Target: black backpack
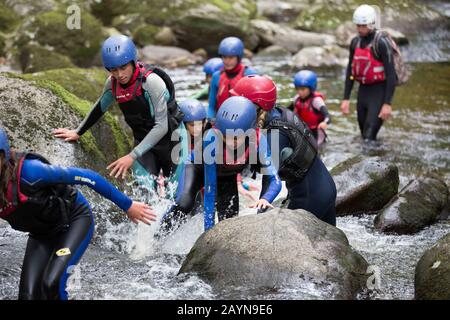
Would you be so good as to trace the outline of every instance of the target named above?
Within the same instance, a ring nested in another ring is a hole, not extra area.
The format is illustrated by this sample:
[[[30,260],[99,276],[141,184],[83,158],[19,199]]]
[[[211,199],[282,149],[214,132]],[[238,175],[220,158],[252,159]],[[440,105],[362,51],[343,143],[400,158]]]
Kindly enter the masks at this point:
[[[164,82],[169,92],[170,96],[167,105],[168,111],[169,131],[172,132],[178,128],[184,116],[183,112],[180,109],[176,100],[175,95],[175,89],[174,84],[172,80],[168,74],[161,68],[157,66],[153,65],[145,65],[145,71],[143,76],[141,73],[141,78],[144,83],[146,79],[144,75],[148,75],[150,70],[152,74],[153,72],[160,77]]]

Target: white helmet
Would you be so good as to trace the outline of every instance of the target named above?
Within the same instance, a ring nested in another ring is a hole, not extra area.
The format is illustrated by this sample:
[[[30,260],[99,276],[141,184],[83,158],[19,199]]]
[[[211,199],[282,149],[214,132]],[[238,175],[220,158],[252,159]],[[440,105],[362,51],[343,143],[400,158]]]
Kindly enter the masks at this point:
[[[359,25],[365,25],[372,26],[375,24],[376,20],[376,12],[375,10],[372,6],[365,4],[360,6],[354,11],[353,18],[353,23]]]

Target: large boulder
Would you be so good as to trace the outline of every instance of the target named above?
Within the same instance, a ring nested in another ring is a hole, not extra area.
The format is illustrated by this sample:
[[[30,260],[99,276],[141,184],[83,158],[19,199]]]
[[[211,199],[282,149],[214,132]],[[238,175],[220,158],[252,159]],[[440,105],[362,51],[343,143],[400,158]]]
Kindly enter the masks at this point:
[[[229,289],[233,287],[245,287],[254,289],[273,288],[305,288],[305,292],[311,292],[311,288],[315,288],[316,298],[341,299],[354,299],[367,278],[365,274],[368,265],[364,258],[351,248],[345,235],[341,230],[321,221],[310,213],[303,210],[275,209],[264,214],[244,216],[223,221],[201,235],[186,258],[179,273],[194,272],[211,284],[216,290]]]
[[[398,169],[396,165],[382,160],[378,157],[365,158],[362,156],[355,156],[335,166],[330,172],[335,182],[337,190],[336,209],[337,215],[342,215],[368,213],[375,213],[384,207],[398,192],[399,180]]]
[[[176,67],[185,66],[189,65],[196,64],[199,58],[188,51],[184,49],[176,47],[164,46],[149,45],[142,48],[140,56],[142,61],[152,64],[156,64],[171,67]]]
[[[75,67],[70,58],[53,50],[47,49],[38,45],[34,45],[30,44],[23,47],[20,53],[19,61],[21,66],[22,71],[25,73],[30,73],[54,69],[67,68],[71,68]]]
[[[5,33],[9,33],[13,31],[19,24],[21,20],[20,16],[9,6],[3,1],[4,0],[0,1],[0,32]]]
[[[21,27],[16,38],[16,45],[20,53],[30,42],[34,43],[58,53],[69,57],[73,63],[79,66],[90,66],[96,55],[100,49],[101,45],[105,38],[101,24],[91,15],[85,10],[81,10],[80,29],[69,29],[67,26],[68,15],[65,11],[61,10],[41,13],[28,19]]]
[[[12,146],[20,150],[33,150],[47,156],[50,161],[63,165],[72,165],[92,168],[104,173],[106,165],[127,153],[130,147],[129,141],[120,128],[117,122],[112,116],[107,114],[98,124],[82,136],[80,144],[71,144],[55,138],[51,134],[52,130],[59,127],[65,127],[72,128],[76,127],[91,108],[91,103],[75,96],[53,81],[45,80],[31,80],[28,75],[0,74],[0,125],[6,129],[11,138]]]
[[[297,54],[292,57],[291,66],[296,69],[309,68],[317,68],[321,67],[325,68],[334,67],[345,67],[348,62],[348,51],[336,45],[328,45],[321,47],[307,47],[300,50]]]
[[[172,23],[172,27],[181,47],[185,48],[191,51],[200,48],[204,48],[210,54],[217,54],[218,43],[224,38],[228,36],[236,36],[241,38],[244,42],[246,48],[253,50],[259,45],[259,38],[253,31],[249,22],[249,17],[252,12],[241,6],[229,5],[222,8],[210,3],[208,3],[188,10]]]
[[[450,233],[441,239],[432,247],[426,251],[417,264],[415,271],[415,298],[422,300],[450,300]]]
[[[409,234],[414,233],[435,222],[446,205],[448,200],[449,192],[448,188],[445,182],[435,177],[426,177],[420,179],[411,181],[398,195],[393,198],[389,204],[385,206],[375,218],[375,227],[379,230],[386,233]]]
[[[260,38],[261,44],[263,46],[278,45],[288,50],[292,53],[296,53],[302,48],[310,46],[321,46],[334,44],[336,41],[335,37],[331,35],[320,34],[311,32],[307,32],[293,29],[286,26],[279,25],[270,21],[264,20],[251,20],[251,25],[252,27]]]
[[[82,99],[94,102],[99,98],[104,86],[108,74],[104,68],[64,68],[32,73],[25,76],[27,80],[31,80],[38,81],[47,80],[55,82],[71,93]]]
[[[291,21],[296,18],[303,9],[308,6],[308,3],[301,1],[295,0],[281,1],[261,0],[257,1],[258,14],[268,18],[272,21],[277,22],[287,22]]]

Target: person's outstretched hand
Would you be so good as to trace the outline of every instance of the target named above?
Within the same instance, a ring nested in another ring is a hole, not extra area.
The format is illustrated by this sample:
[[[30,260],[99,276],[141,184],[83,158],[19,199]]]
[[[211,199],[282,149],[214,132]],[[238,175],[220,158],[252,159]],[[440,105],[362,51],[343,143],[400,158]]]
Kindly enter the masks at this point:
[[[252,205],[248,206],[251,208],[262,209],[271,208],[273,209],[274,207],[265,199],[259,199],[257,202]]]
[[[153,210],[150,206],[144,203],[133,201],[132,205],[131,206],[126,213],[128,217],[132,222],[136,224],[140,221],[148,225],[152,222],[156,221],[156,215]]]
[[[125,178],[128,171],[131,167],[133,164],[134,160],[130,155],[126,155],[126,156],[120,158],[106,167],[108,168],[106,169],[110,170],[110,176],[115,176],[113,177],[117,178],[121,176],[123,180]]]
[[[53,131],[53,135],[57,138],[60,138],[65,140],[67,142],[76,141],[81,137],[77,134],[76,130],[72,130],[65,128],[58,128]]]

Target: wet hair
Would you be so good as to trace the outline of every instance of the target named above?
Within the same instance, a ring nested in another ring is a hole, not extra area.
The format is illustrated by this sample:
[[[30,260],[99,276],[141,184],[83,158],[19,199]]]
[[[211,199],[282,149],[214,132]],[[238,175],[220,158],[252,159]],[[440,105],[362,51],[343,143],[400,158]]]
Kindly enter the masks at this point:
[[[257,127],[259,128],[263,128],[267,117],[267,111],[259,107],[258,106],[257,119]]]
[[[2,151],[0,151],[0,208],[1,208],[5,206],[7,202],[6,195],[9,182],[13,174],[13,172],[15,168],[15,166],[12,160],[8,161],[6,161],[5,157],[5,153]]]

